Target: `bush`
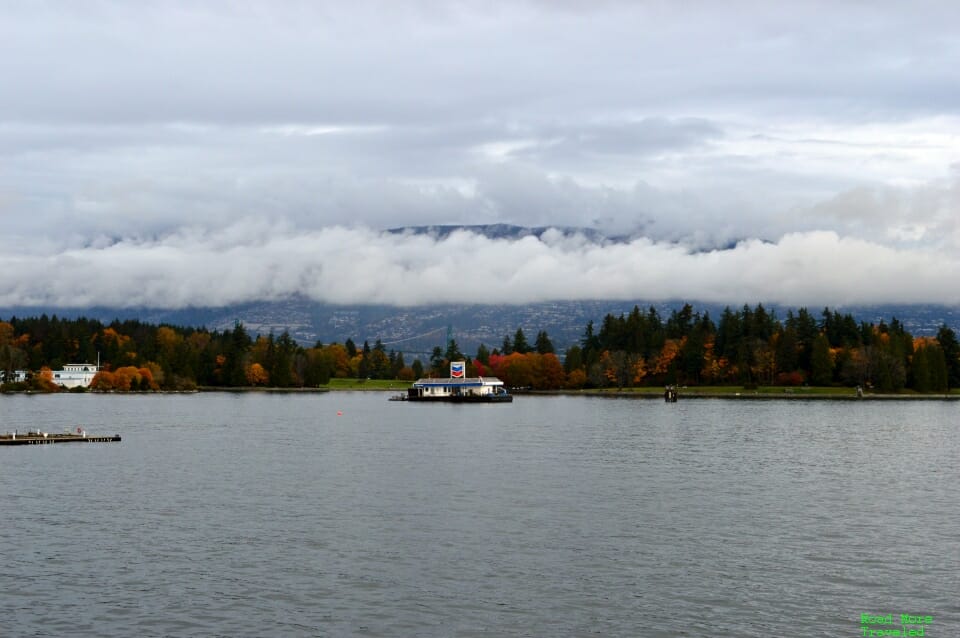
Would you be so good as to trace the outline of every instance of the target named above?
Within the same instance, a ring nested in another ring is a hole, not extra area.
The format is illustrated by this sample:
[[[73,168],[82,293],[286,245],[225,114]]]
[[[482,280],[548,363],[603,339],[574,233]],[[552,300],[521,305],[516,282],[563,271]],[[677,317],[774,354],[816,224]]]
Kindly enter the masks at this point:
[[[777,376],[776,381],[778,385],[787,386],[800,386],[804,384],[804,377],[801,371],[792,371],[794,372],[779,373]]]

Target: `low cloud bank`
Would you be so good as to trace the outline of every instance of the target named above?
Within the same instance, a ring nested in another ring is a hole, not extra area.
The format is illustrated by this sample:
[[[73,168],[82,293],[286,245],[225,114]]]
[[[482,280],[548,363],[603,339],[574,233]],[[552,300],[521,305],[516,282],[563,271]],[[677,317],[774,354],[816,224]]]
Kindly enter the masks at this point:
[[[255,300],[275,300],[297,295],[334,304],[383,304],[405,306],[439,303],[519,304],[557,300],[598,299],[686,299],[732,304],[764,302],[807,306],[894,303],[960,303],[960,260],[955,252],[885,246],[865,240],[843,237],[830,230],[787,234],[774,243],[750,239],[724,251],[696,252],[680,245],[643,238],[624,243],[601,243],[552,231],[542,236],[513,240],[488,238],[461,230],[441,239],[427,235],[389,234],[362,228],[334,227],[305,232],[271,230],[258,222],[239,223],[218,233],[184,230],[154,241],[127,240],[44,255],[0,256],[0,306],[144,306],[164,308],[219,306]]]

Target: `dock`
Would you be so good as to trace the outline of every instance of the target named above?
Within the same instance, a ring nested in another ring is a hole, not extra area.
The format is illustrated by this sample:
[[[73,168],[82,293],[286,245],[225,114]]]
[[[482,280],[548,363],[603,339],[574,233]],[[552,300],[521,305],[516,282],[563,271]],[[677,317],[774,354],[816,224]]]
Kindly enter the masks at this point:
[[[37,445],[74,442],[87,443],[120,442],[122,437],[118,434],[112,435],[89,435],[84,432],[76,433],[46,433],[38,430],[25,433],[15,433],[0,434],[0,445]]]

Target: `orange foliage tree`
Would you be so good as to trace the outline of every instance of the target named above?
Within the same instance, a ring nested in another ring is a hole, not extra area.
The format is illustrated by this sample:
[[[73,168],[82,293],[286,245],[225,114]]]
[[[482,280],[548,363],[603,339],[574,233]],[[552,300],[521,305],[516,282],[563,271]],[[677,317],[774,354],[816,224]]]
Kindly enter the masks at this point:
[[[664,345],[656,359],[654,367],[653,374],[657,376],[665,376],[670,370],[671,365],[678,356],[682,345],[681,341],[674,339],[666,339]]]
[[[534,371],[533,388],[543,390],[558,389],[564,386],[566,379],[566,375],[562,365],[556,355],[552,353],[540,354],[532,353],[527,355],[532,361]]]
[[[102,370],[96,374],[90,385],[91,389],[99,391],[117,391],[121,392],[134,391],[157,390],[158,386],[149,368],[145,367],[125,366],[113,371]]]
[[[581,389],[586,385],[587,379],[586,373],[581,367],[568,372],[567,378],[566,387],[570,389]]]
[[[112,372],[105,370],[100,370],[94,377],[90,385],[90,389],[98,391],[110,391],[114,389],[115,380]]]
[[[265,385],[269,382],[269,376],[267,372],[260,363],[253,363],[245,367],[245,376],[248,383],[250,386]]]

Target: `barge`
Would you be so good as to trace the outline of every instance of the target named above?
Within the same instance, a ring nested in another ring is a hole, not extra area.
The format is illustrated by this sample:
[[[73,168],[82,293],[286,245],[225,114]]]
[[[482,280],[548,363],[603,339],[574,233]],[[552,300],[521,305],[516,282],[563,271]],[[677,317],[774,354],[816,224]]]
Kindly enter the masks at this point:
[[[465,362],[451,362],[450,378],[421,378],[408,389],[407,394],[394,397],[393,400],[466,403],[508,403],[513,401],[513,397],[504,386],[504,382],[495,377],[465,377]]]
[[[50,433],[38,430],[25,433],[14,432],[0,435],[0,445],[35,445],[74,442],[99,443],[104,442],[120,442],[122,437],[118,434],[112,435],[89,435],[82,428],[78,428],[78,432]]]

